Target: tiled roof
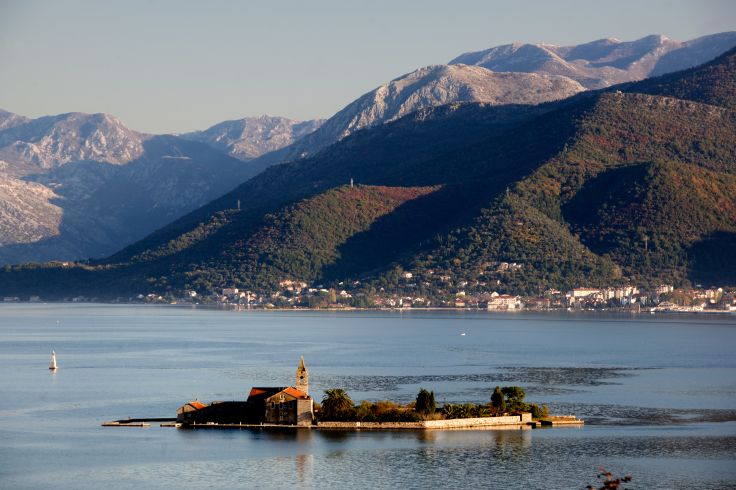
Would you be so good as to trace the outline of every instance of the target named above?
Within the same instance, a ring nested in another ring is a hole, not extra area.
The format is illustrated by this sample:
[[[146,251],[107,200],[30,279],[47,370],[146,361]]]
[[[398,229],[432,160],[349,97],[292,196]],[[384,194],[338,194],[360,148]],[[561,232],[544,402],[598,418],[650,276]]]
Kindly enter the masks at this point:
[[[289,387],[285,389],[282,391],[298,399],[307,398],[308,398],[308,395],[301,391],[293,387]]]
[[[309,399],[309,396],[300,390],[299,390],[294,387],[288,387],[278,392],[273,394],[266,399],[267,401],[273,398],[281,396],[288,395],[294,399]]]
[[[263,400],[271,396],[284,390],[284,387],[253,387],[250,392],[248,397],[248,401]]]

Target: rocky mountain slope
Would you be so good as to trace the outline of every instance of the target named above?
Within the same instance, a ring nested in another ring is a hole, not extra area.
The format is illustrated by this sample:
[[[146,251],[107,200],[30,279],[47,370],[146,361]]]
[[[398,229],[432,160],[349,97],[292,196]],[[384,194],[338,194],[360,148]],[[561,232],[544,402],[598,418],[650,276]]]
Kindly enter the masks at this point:
[[[228,285],[267,292],[285,278],[335,285],[359,279],[366,290],[402,291],[410,287],[401,271],[411,271],[424,294],[452,297],[459,288],[472,293],[486,289],[533,294],[547,288],[638,282],[683,284],[705,278],[723,284],[736,284],[732,257],[736,255],[736,180],[736,115],[730,107],[719,105],[736,76],[733,71],[735,50],[702,67],[540,106],[495,106],[471,104],[430,109],[351,135],[313,157],[270,168],[219,199],[195,211],[102,262],[71,267],[19,267],[0,274],[0,294],[100,295],[100,284],[112,296],[151,291],[211,290]],[[502,261],[519,265],[511,271],[498,268]],[[404,196],[388,203],[385,196]],[[358,186],[346,186],[352,175]]]
[[[536,45],[520,43],[495,47],[484,51],[463,54],[444,65],[426,67],[400,77],[358,98],[329,119],[317,130],[291,145],[261,156],[264,166],[314,155],[322,149],[361,129],[385,123],[417,110],[457,102],[482,102],[492,104],[532,104],[561,99],[584,90],[604,87],[684,69],[707,62],[736,45],[736,32],[725,32],[682,42],[655,35],[629,42],[605,39],[575,46]],[[478,66],[491,71],[478,70]]]
[[[134,132],[111,115],[74,113],[30,119],[4,112],[0,121],[0,216],[0,264],[29,261],[66,260],[104,256],[141,237],[214,198],[255,174],[258,170],[200,143],[169,136],[155,136]]]
[[[0,109],[0,130],[7,129],[27,122],[31,119]]]
[[[269,116],[225,122],[183,137],[143,135],[127,128],[111,115],[68,114],[31,119],[0,111],[0,192],[5,198],[0,206],[0,263],[102,256],[122,247],[276,163],[317,155],[321,150],[343,162],[342,167],[332,167],[331,174],[309,184],[296,183],[282,195],[306,195],[307,190],[366,175],[356,162],[369,162],[395,178],[411,167],[425,177],[424,183],[436,184],[426,176],[444,172],[436,158],[438,153],[449,153],[452,147],[462,151],[480,136],[480,127],[495,133],[550,110],[553,105],[534,103],[560,99],[592,87],[672,70],[710,57],[736,42],[735,33],[724,33],[681,43],[655,35],[628,43],[608,39],[571,47],[511,45],[461,56],[452,63],[461,61],[479,66],[456,64],[427,67],[400,77],[357,99],[327,121],[296,122]],[[721,64],[718,72],[693,84],[700,98],[693,98],[693,87],[665,86],[666,76],[638,86],[637,91],[725,105],[733,101],[733,84],[720,72],[731,70]],[[391,129],[352,139],[364,130],[389,123]],[[342,158],[370,141],[359,158],[346,161]],[[248,161],[247,165],[223,158],[221,151]],[[391,144],[392,130],[404,139]],[[202,172],[204,178],[198,182],[196,172]],[[503,72],[488,71],[484,65]],[[128,202],[133,195],[138,204]]]
[[[15,124],[0,132],[0,159],[16,168],[26,168],[51,169],[71,162],[84,161],[104,161],[111,164],[119,164],[128,162],[140,156],[143,152],[142,142],[146,136],[131,130],[115,117],[107,114],[68,113],[54,116],[48,116],[26,121],[21,124]]]
[[[603,39],[579,45],[569,46],[558,46],[550,44],[533,44],[517,43],[499,46],[481,51],[466,53],[455,58],[449,63],[481,66],[497,72],[523,72],[564,76],[577,81],[589,89],[601,88],[624,82],[639,80],[689,68],[706,62],[736,46],[736,32],[725,32],[682,42],[659,35],[651,35],[628,43],[615,39]]]
[[[319,128],[324,121],[320,119],[304,121],[296,121],[283,117],[263,115],[259,117],[248,117],[241,119],[221,122],[205,130],[182,134],[181,137],[205,143],[236,158],[246,161],[290,145],[305,136]]]
[[[480,102],[494,105],[515,104],[534,104],[567,98],[585,89],[580,84],[564,77],[516,73],[494,73],[482,67],[437,65],[422,68],[391,81],[360,97],[330,118],[315,132],[305,137],[289,148],[285,160],[311,155],[323,148],[359,130],[391,121],[421,109],[444,105],[449,103]]]

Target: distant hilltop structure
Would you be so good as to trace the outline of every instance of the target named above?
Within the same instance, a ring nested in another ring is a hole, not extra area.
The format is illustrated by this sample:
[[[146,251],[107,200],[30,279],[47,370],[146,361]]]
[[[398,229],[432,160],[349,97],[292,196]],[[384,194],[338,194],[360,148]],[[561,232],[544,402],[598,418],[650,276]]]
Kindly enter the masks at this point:
[[[295,385],[286,387],[253,387],[246,401],[215,401],[209,404],[205,404],[197,400],[185,404],[177,410],[177,422],[190,425],[203,424],[266,424],[300,426],[312,426],[314,419],[314,406],[313,399],[308,395],[309,375],[302,356],[300,358],[296,371]]]

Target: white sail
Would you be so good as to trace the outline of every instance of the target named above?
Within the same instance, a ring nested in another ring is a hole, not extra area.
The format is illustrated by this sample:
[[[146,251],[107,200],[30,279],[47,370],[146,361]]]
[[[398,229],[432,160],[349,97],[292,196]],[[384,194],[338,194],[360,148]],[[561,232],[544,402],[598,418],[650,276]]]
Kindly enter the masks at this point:
[[[51,370],[56,370],[57,368],[57,364],[55,351],[52,351],[51,356],[51,360],[49,368]]]

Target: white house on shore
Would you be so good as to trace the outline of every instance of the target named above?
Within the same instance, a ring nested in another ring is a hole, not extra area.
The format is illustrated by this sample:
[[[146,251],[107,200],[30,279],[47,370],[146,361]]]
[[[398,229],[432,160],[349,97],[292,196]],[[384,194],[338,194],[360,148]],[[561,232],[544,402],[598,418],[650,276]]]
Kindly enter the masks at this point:
[[[498,295],[492,296],[487,303],[487,310],[512,310],[521,309],[522,305],[520,296],[516,296],[504,294],[505,295]]]

